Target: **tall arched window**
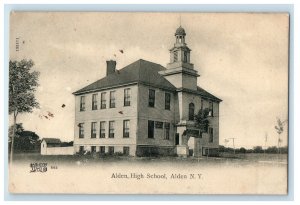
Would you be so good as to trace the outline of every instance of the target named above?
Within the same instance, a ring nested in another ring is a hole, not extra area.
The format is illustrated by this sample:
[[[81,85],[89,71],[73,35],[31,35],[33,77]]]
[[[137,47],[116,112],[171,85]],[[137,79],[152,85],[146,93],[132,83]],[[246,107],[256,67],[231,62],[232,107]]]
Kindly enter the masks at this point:
[[[193,103],[190,103],[189,106],[189,120],[194,120],[194,113],[195,107]]]
[[[184,51],[184,62],[187,62],[188,60],[187,53],[188,52]]]

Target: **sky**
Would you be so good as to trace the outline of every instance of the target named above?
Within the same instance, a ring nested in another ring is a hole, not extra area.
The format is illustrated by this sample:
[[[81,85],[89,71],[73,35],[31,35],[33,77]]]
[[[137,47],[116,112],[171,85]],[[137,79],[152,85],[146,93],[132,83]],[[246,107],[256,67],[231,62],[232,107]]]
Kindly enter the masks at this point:
[[[287,14],[236,13],[124,13],[68,12],[21,12],[11,13],[10,26],[10,60],[32,59],[36,65],[32,69],[40,72],[39,85],[35,95],[40,105],[40,109],[35,109],[33,113],[19,114],[17,123],[23,123],[24,129],[36,132],[41,138],[48,137],[60,138],[64,141],[72,141],[74,136],[75,97],[72,93],[89,84],[105,76],[106,68],[106,60],[112,59],[117,61],[117,70],[139,59],[151,61],[165,66],[169,61],[169,49],[173,47],[175,40],[174,34],[180,23],[187,33],[186,42],[191,50],[191,62],[200,75],[198,79],[198,85],[223,100],[220,104],[220,144],[233,147],[232,140],[226,143],[225,139],[235,138],[235,147],[272,146],[277,146],[278,135],[274,129],[277,117],[285,121],[288,117],[288,43],[289,19]],[[283,145],[287,145],[287,124],[281,136]],[[49,112],[53,113],[55,117],[47,119],[43,116]],[[19,38],[20,50],[16,52],[16,38]]]

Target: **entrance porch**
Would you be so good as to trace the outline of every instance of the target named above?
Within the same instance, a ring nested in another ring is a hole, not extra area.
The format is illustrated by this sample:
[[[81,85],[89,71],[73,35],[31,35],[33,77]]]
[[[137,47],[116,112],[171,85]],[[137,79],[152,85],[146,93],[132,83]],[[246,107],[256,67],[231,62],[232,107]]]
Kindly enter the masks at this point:
[[[175,151],[177,155],[182,157],[195,156],[201,156],[202,154],[200,143],[200,139],[201,135],[200,129],[196,128],[194,122],[186,121],[182,122],[177,125],[177,131],[175,139]]]

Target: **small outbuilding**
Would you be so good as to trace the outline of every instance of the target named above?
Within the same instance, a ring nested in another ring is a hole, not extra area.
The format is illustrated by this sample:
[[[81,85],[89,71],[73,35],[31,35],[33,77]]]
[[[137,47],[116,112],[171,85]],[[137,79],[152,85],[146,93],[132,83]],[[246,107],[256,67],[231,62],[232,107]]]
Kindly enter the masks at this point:
[[[73,146],[65,147],[61,147],[62,143],[60,139],[56,138],[43,138],[41,144],[41,155],[70,155],[74,154],[74,150]]]

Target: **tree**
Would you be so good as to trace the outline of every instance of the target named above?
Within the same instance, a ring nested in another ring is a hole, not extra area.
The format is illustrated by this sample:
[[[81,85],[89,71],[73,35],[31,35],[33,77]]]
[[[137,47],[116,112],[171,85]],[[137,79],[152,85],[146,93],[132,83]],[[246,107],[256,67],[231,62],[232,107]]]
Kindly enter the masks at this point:
[[[283,121],[283,122],[279,119],[281,118],[277,118],[277,126],[276,124],[275,129],[278,134],[278,155],[280,152],[280,146],[281,140],[280,136],[284,129],[283,128],[285,124],[287,121],[288,120]]]
[[[263,151],[262,146],[257,146],[253,147],[254,154],[255,153],[263,153]]]
[[[15,136],[19,136],[21,132],[25,131],[24,130],[23,125],[22,123],[17,123],[15,126]],[[9,131],[9,139],[10,143],[13,135],[13,130],[14,126],[10,126]]]
[[[200,109],[199,111],[194,117],[196,123],[196,127],[198,127],[199,128],[201,133],[207,133],[209,124],[209,120],[208,119],[210,110],[207,108],[203,109]]]
[[[18,151],[25,152],[27,152],[38,151],[40,146],[40,142],[39,137],[35,132],[29,131],[22,131],[24,132],[20,133],[20,136],[16,138],[14,149]]]
[[[22,125],[22,123],[17,123],[16,125],[14,141],[14,148],[13,146],[14,152],[19,151],[19,152],[38,151],[40,146],[40,142],[39,137],[35,132],[29,131],[25,131]],[[12,139],[13,127],[14,129],[13,124],[9,129],[9,138]]]
[[[239,152],[245,154],[246,153],[246,149],[243,147],[242,146],[239,150]]]
[[[24,59],[20,61],[10,61],[9,64],[9,114],[13,115],[13,125],[11,141],[10,158],[10,163],[12,163],[13,155],[14,141],[16,130],[17,116],[21,113],[31,113],[34,108],[39,108],[39,103],[37,102],[34,94],[38,85],[39,72],[35,71],[31,71],[31,69],[34,65],[34,62],[31,60],[26,60]]]
[[[274,154],[278,152],[278,148],[275,146],[270,146],[272,147],[268,147],[266,150],[267,153],[270,153]]]
[[[14,126],[15,125],[10,126],[9,131],[9,144],[11,145],[12,139],[14,135],[15,137],[14,139],[21,135],[19,134],[24,131],[24,129],[22,123],[18,123]],[[11,147],[13,146],[9,146],[9,149],[11,149]]]

